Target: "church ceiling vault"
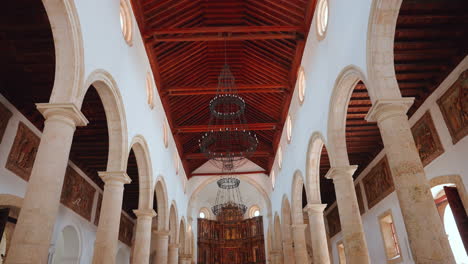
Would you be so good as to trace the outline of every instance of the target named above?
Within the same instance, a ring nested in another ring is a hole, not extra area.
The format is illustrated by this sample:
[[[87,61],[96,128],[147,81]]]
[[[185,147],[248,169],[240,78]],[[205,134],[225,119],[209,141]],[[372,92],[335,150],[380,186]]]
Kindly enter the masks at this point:
[[[216,95],[217,79],[225,60],[224,50],[226,45],[226,59],[234,74],[239,93],[245,100],[247,105],[246,116],[250,129],[254,130],[259,140],[259,147],[250,159],[265,170],[268,175],[272,166],[295,85],[297,74],[315,7],[316,0],[293,0],[287,1],[265,0],[230,0],[216,1],[194,0],[189,1],[179,0],[132,0],[132,5],[145,45],[159,93],[187,175],[191,177],[193,171],[208,160],[199,152],[198,141],[207,128],[209,120],[208,102]]]

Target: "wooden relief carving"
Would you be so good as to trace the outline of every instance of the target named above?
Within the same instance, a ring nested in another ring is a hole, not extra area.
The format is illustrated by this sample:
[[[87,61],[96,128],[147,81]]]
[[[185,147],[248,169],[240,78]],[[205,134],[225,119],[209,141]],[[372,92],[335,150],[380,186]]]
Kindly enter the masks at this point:
[[[133,235],[133,223],[128,217],[123,214],[121,214],[119,230],[119,240],[131,247]]]
[[[330,237],[331,238],[341,231],[341,226],[338,208],[338,206],[337,206],[329,212],[326,217],[327,218],[329,235]]]
[[[29,129],[24,123],[20,122],[18,126],[17,133],[6,164],[6,168],[13,172],[23,179],[27,181],[29,180],[40,141],[40,138]]]
[[[94,187],[90,184],[73,169],[71,167],[67,167],[60,200],[62,204],[63,204],[77,213],[89,221],[91,221],[91,216],[93,204],[94,196],[96,191]]]
[[[103,197],[102,194],[98,193],[98,197],[96,211],[94,222],[95,225],[98,226],[100,215],[101,208],[102,202]]]
[[[438,103],[448,128],[452,137],[452,140],[454,144],[456,143],[468,134],[468,70],[467,70],[461,74],[456,82],[446,91],[444,95],[439,98]]]
[[[12,116],[12,112],[2,104],[0,102],[0,143],[2,142],[3,136],[7,127],[8,122]]]
[[[355,187],[355,191],[357,198],[359,208],[360,212],[361,215],[365,213],[364,203],[362,193],[360,186],[360,183],[358,183]]]
[[[364,177],[363,182],[369,209],[370,209],[388,195],[394,191],[394,185],[386,157],[385,157]]]
[[[428,164],[444,152],[444,150],[439,137],[435,128],[434,123],[429,112],[426,112],[416,124],[411,128],[413,136],[423,164],[425,166]]]

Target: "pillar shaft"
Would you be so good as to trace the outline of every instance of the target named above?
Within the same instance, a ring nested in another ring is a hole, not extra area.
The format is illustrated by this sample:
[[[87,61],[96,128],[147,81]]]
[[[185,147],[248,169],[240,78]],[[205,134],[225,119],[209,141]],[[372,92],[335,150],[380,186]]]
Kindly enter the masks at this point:
[[[282,263],[286,262],[289,264],[294,264],[295,262],[295,258],[294,254],[293,243],[290,239],[283,241],[283,252],[282,256],[280,255],[279,259],[280,263]]]
[[[37,107],[46,119],[41,139],[21,209],[12,239],[6,263],[11,264],[23,263],[46,264],[54,226],[60,202],[60,197],[71,146],[74,132],[77,126],[87,125],[87,120],[74,104],[38,104]]]
[[[179,249],[177,244],[171,244],[170,243],[169,248],[168,264],[178,264],[178,253]]]
[[[439,215],[436,208],[418,151],[416,147],[406,113],[413,102],[413,98],[405,98],[401,99],[376,101],[366,118],[369,121],[377,121],[380,131],[389,165],[393,178],[395,187],[409,240],[410,245],[415,263],[455,263],[453,255]]]
[[[114,263],[117,251],[119,229],[123,198],[124,184],[128,184],[132,181],[125,172],[99,172],[99,175],[105,183],[99,223],[96,235],[96,240],[94,246],[93,264],[97,264]]]
[[[308,204],[305,210],[306,210],[308,214],[312,245],[313,259],[313,264],[330,264],[330,259],[327,242],[327,238],[324,220],[323,212],[326,207],[326,204]]]
[[[307,226],[308,225],[302,224],[296,224],[292,226],[294,242],[294,249],[295,259],[296,263],[309,263],[306,243],[305,230]]]
[[[133,259],[133,263],[137,263],[146,264],[149,262],[150,251],[151,237],[152,219],[156,214],[153,209],[144,209],[142,210],[134,210],[134,212],[137,217],[137,225],[136,229],[134,250]]]
[[[156,231],[156,259],[155,263],[162,264],[168,264],[168,252],[169,232],[167,231]]]
[[[352,264],[365,264],[370,263],[369,255],[361,218],[352,175],[357,168],[357,166],[349,166],[347,167],[332,167],[327,174],[326,177],[333,180],[334,184],[341,226],[342,228],[347,263]]]

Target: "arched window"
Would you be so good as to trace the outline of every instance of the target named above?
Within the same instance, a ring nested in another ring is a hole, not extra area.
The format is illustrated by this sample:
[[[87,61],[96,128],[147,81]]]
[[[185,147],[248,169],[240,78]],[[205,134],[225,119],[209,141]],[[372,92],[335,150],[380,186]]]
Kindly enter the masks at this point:
[[[288,143],[292,142],[291,141],[292,135],[292,122],[291,117],[289,114],[286,120],[286,134]]]
[[[205,207],[204,207],[200,209],[198,217],[202,219],[211,219],[210,210]]]
[[[132,46],[132,21],[131,12],[129,6],[126,1],[127,0],[121,0],[120,3],[120,11],[119,15],[120,21],[120,25],[123,36],[128,45]]]
[[[275,184],[275,180],[276,182],[275,176],[275,172],[273,169],[270,174],[271,180],[272,182],[272,186],[274,190]]]
[[[317,32],[319,36],[319,39],[324,39],[328,24],[329,16],[328,0],[319,0],[318,4],[317,5]]]
[[[305,98],[305,94],[306,84],[304,68],[302,67],[301,67],[298,74],[298,94],[299,102],[302,104]]]
[[[175,151],[174,156],[174,162],[176,173],[177,174],[179,173],[180,165],[179,159],[177,154]]]
[[[277,152],[278,158],[278,166],[281,170],[282,166],[283,158],[282,149],[280,145],[278,148],[278,154]]]
[[[149,104],[150,109],[153,109],[154,105],[154,87],[152,77],[150,72],[148,72],[146,78],[146,83],[147,101],[148,106]]]
[[[251,218],[255,217],[260,216],[260,209],[258,205],[252,205],[249,210],[248,213],[249,218]]]
[[[163,123],[163,142],[166,149],[168,146],[168,126],[167,121],[164,120]]]

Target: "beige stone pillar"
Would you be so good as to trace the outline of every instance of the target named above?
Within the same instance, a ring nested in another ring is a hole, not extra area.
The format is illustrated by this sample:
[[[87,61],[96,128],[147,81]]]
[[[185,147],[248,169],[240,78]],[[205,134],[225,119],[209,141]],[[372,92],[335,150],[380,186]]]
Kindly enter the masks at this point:
[[[282,256],[281,252],[280,252],[276,250],[272,250],[271,252],[270,250],[270,256],[272,264],[282,264],[281,258]]]
[[[294,243],[294,248],[295,262],[299,264],[302,263],[309,263],[306,243],[305,230],[307,226],[306,224],[293,224],[292,227]]]
[[[288,239],[289,240],[283,240],[283,252],[282,256],[279,257],[280,263],[284,263],[293,264],[295,263],[295,258],[294,254],[293,243],[292,241]]]
[[[27,263],[46,264],[54,226],[60,202],[60,197],[74,132],[77,126],[84,126],[88,122],[85,117],[74,104],[37,104],[37,108],[45,118],[44,128],[27,188],[12,240],[6,263],[11,264]]]
[[[328,248],[326,231],[323,212],[326,207],[326,204],[308,204],[305,209],[308,214],[309,223],[312,243],[313,261],[314,264],[330,264],[330,258]]]
[[[152,219],[156,214],[153,209],[144,209],[142,210],[134,210],[134,212],[137,217],[137,222],[135,238],[133,259],[133,263],[138,263],[144,264],[149,262],[150,250],[151,239],[151,235]]]
[[[156,259],[155,263],[160,264],[168,264],[168,249],[169,235],[169,231],[165,230],[159,230],[161,231],[156,231],[154,232],[156,236]]]
[[[415,98],[403,98],[392,100],[380,100],[375,103],[365,118],[369,121],[377,121],[380,131],[389,165],[393,178],[410,245],[415,263],[429,263],[433,264],[444,263],[455,263],[453,255],[439,215],[436,208],[418,151],[416,147],[406,113]]]
[[[354,165],[355,166],[339,167],[333,167],[330,169],[325,177],[329,179],[333,179],[342,230],[346,256],[348,264],[365,264],[370,263],[369,255],[361,218],[356,194],[352,175],[358,167]]]
[[[186,254],[179,256],[179,263],[182,264],[190,264],[192,259],[191,255],[187,254]]]
[[[171,244],[169,245],[168,258],[168,264],[178,264],[178,250],[179,252],[178,244]]]
[[[99,264],[114,263],[117,252],[119,229],[123,198],[124,184],[128,184],[132,181],[125,172],[117,171],[119,172],[99,172],[99,175],[104,182],[104,187],[102,204],[101,208],[99,224],[97,229],[96,238],[94,245],[93,264]]]

